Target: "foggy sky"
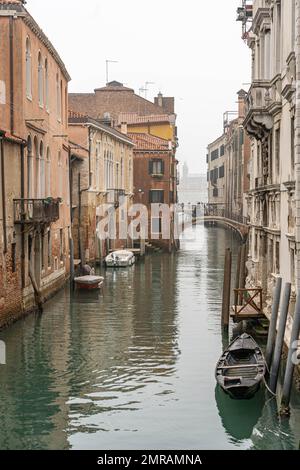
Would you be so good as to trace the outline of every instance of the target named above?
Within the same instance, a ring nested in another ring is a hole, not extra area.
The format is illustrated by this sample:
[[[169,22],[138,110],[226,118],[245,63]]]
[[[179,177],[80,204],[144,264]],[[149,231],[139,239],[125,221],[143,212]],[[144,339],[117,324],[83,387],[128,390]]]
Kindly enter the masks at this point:
[[[240,4],[240,0],[158,0],[147,1],[139,0],[28,0],[26,6],[59,52],[72,78],[69,88],[70,92],[92,92],[95,88],[106,85],[105,59],[119,61],[111,66],[109,80],[117,80],[138,91],[147,81],[156,83],[149,86],[148,98],[152,100],[160,89],[165,96],[175,96],[180,145],[177,156],[181,162],[187,161],[191,172],[206,172],[206,148],[208,143],[218,137],[222,130],[223,112],[236,109],[237,91],[241,88],[247,88],[250,80],[250,54],[248,48],[241,38],[241,24],[236,22],[236,9]]]

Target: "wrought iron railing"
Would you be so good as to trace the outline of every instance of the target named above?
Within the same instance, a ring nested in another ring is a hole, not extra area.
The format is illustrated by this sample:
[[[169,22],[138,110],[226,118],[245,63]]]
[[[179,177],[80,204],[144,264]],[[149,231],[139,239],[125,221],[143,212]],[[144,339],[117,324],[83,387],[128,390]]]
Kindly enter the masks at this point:
[[[22,223],[29,224],[48,224],[57,221],[59,218],[59,206],[61,201],[60,199],[47,198],[43,199],[14,199],[14,220],[17,225]]]
[[[210,204],[205,204],[204,207],[204,216],[211,217],[215,216],[216,217],[221,217],[244,225],[248,225],[249,223],[249,217],[245,217],[241,214],[235,212],[225,208],[221,206]]]

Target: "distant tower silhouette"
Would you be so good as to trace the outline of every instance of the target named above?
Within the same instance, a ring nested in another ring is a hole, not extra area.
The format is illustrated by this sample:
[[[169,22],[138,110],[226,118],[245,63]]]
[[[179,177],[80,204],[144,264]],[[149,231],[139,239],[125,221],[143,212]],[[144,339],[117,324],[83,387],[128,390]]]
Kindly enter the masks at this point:
[[[189,169],[187,163],[185,162],[183,166],[183,182],[187,181],[189,173]]]

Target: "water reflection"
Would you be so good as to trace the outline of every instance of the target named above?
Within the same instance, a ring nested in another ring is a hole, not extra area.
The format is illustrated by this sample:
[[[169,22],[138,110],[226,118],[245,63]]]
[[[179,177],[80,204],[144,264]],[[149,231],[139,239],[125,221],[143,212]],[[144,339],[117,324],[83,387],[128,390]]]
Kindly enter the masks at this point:
[[[220,315],[223,279],[224,249],[231,246],[235,258],[239,241],[235,235],[223,229],[198,227],[190,230],[197,235],[194,241],[183,241],[181,253],[174,255],[153,255],[130,269],[103,271],[105,285],[102,293],[77,293],[70,299],[68,288],[48,303],[43,316],[30,316],[0,334],[7,346],[7,366],[0,368],[0,448],[5,449],[119,449],[157,449],[238,448],[267,447],[271,444],[265,432],[274,425],[262,410],[259,396],[245,405],[231,401],[215,389],[214,367],[219,357],[228,344],[228,337],[221,332]],[[299,403],[294,403],[288,436],[283,438],[288,447],[295,442],[299,426]]]
[[[215,393],[215,397],[220,417],[222,421],[223,426],[232,443],[241,443],[246,439],[250,439],[254,428],[262,414],[263,407],[265,402],[265,392],[262,388],[251,400],[233,400],[218,386],[216,386]]]

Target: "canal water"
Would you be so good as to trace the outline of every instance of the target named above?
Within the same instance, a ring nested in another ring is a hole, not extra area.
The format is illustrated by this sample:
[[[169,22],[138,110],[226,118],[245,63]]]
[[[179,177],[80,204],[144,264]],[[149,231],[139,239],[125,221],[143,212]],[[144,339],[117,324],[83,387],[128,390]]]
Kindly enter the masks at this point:
[[[105,286],[103,294],[93,293],[76,293],[70,300],[69,289],[64,290],[48,303],[42,316],[32,315],[0,333],[0,339],[5,341],[7,349],[7,366],[0,366],[0,449],[295,449],[299,447],[300,431],[300,401],[298,395],[294,394],[291,420],[280,422],[277,417],[276,402],[266,397],[263,391],[252,400],[237,402],[224,395],[216,386],[214,375],[215,364],[228,340],[220,330],[220,314],[224,253],[225,247],[231,247],[235,255],[240,241],[233,233],[221,228],[200,226],[189,231],[195,239],[183,241],[181,251],[176,255],[153,255],[130,269],[105,271]]]

